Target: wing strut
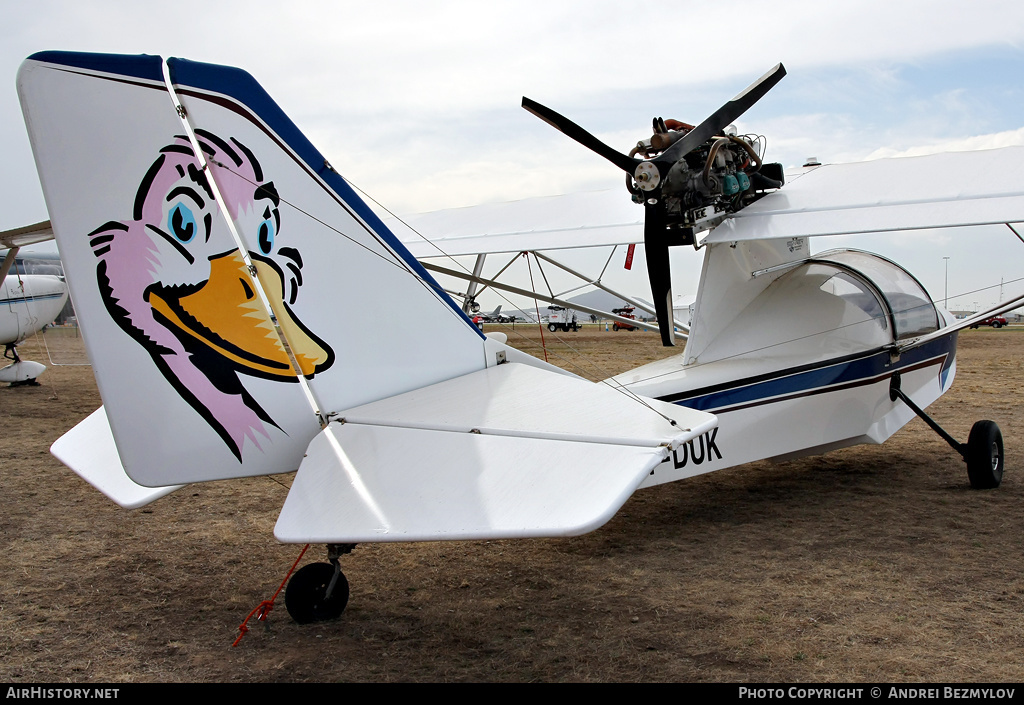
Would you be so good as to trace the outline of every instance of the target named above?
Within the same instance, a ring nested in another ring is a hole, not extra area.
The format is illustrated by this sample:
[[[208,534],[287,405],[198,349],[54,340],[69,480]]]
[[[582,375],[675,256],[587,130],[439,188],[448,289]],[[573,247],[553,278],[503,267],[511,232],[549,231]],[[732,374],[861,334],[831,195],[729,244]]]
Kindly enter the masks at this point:
[[[457,270],[450,269],[425,261],[420,263],[430,271],[450,276],[467,281],[475,281],[495,289],[511,293],[557,305],[596,315],[627,325],[634,326],[639,322],[635,319],[627,319],[615,314],[564,300],[557,297],[549,296],[533,291],[516,287],[492,280],[474,276]],[[649,312],[650,308],[628,297],[621,297],[628,303]],[[645,322],[644,326],[653,330],[659,330],[659,325]],[[599,288],[611,292],[597,282],[593,284]]]

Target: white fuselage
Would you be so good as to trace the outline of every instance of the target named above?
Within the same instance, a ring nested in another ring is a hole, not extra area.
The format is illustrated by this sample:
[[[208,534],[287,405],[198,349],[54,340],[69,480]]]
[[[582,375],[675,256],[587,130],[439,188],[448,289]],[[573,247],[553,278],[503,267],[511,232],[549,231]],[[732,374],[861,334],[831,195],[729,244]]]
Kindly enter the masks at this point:
[[[718,244],[708,247],[691,333],[684,353],[617,375],[612,381],[637,394],[715,414],[719,426],[679,448],[641,486],[650,486],[763,459],[790,459],[863,443],[881,443],[915,416],[905,403],[889,399],[890,380],[898,371],[902,389],[923,409],[950,388],[955,374],[956,332],[899,352],[902,343],[953,322],[949,315],[937,309],[919,283],[897,264],[868,253],[840,249],[812,256],[803,240],[786,242]]]
[[[51,275],[27,275],[9,274],[0,285],[0,345],[15,343],[40,330],[55,319],[63,307],[68,297],[67,286],[60,277]]]
[[[703,369],[682,370],[677,356],[627,373],[647,381],[630,385],[631,391],[716,414],[719,427],[680,447],[641,486],[660,484],[763,459],[785,460],[863,443],[882,443],[915,416],[905,404],[888,398],[892,373],[899,370],[903,389],[920,407],[926,407],[951,387],[956,369],[955,359],[956,333],[951,335],[901,355],[895,361],[886,350],[853,357],[736,378],[725,384],[704,384],[719,365],[733,367],[733,373],[755,372],[755,365],[712,364]],[[685,387],[690,391],[664,393],[671,388],[679,390]]]

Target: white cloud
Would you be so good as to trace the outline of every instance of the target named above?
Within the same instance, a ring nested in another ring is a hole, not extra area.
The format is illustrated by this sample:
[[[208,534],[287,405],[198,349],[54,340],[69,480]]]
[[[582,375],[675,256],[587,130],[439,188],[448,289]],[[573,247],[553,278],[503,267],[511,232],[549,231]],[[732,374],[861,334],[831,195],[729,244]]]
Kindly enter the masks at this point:
[[[867,155],[866,160],[895,157],[901,157],[920,156],[944,152],[967,151],[993,149],[1010,146],[1019,146],[1024,145],[1024,127],[1018,129],[991,134],[973,136],[914,146],[899,150],[889,147],[879,148]]]

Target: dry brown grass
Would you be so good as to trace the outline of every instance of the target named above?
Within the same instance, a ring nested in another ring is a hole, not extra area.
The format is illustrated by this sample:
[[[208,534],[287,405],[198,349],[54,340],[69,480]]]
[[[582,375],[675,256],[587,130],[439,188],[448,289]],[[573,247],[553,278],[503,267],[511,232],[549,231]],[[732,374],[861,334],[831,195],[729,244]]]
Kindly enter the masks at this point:
[[[299,549],[276,544],[271,534],[290,476],[193,485],[138,511],[121,511],[54,460],[46,451],[50,443],[99,404],[90,368],[55,367],[37,388],[0,389],[0,533],[4,545],[0,608],[0,682],[291,681],[1022,681],[1024,545],[1021,414],[1014,389],[1024,345],[1024,331],[1012,329],[963,333],[957,383],[930,411],[956,436],[964,439],[974,419],[991,417],[1001,424],[1007,446],[1007,477],[998,491],[970,491],[963,464],[922,422],[914,421],[889,442],[782,464],[758,463],[638,492],[604,528],[576,539],[360,546],[342,561],[353,587],[350,606],[339,621],[309,626],[294,625],[281,604],[265,627],[257,625],[235,649],[230,645],[245,614],[274,591]],[[597,378],[664,355],[652,333],[565,333],[588,377]],[[527,350],[537,332],[519,325],[510,342]],[[30,359],[47,359],[28,344],[22,350]],[[306,560],[322,560],[322,547],[312,547]]]

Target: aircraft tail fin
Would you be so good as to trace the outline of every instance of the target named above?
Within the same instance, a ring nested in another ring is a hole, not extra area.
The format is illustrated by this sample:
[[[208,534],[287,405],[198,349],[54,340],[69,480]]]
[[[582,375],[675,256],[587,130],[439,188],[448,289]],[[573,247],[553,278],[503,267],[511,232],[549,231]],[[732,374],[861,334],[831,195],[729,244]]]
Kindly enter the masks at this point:
[[[239,69],[161,57],[45,52],[26,59],[18,75],[18,89],[51,220],[120,459],[131,480],[148,487],[294,470],[330,413],[485,368],[485,340],[480,332],[344,181],[252,77]],[[409,314],[400,326],[369,321],[354,311],[378,291]]]

